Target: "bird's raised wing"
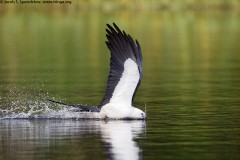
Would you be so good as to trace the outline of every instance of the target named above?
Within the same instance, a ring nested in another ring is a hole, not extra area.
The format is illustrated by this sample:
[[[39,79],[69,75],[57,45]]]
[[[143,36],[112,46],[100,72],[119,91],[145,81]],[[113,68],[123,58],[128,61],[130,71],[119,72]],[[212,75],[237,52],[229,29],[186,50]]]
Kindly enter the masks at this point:
[[[136,92],[140,83],[142,76],[142,54],[140,46],[137,40],[135,43],[131,36],[126,34],[123,30],[123,32],[118,28],[116,24],[113,23],[114,28],[107,24],[108,29],[106,29],[107,35],[106,35],[108,40],[106,43],[109,49],[111,54],[110,65],[110,71],[108,77],[107,85],[105,95],[99,106],[100,108],[106,104],[110,103],[119,104],[124,104],[121,106],[131,106]]]

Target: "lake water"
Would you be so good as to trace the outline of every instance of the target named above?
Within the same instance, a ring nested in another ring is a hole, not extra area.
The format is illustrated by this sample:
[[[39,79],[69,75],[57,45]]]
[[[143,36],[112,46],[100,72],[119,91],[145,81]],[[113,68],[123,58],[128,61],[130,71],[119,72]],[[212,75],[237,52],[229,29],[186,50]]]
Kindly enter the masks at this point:
[[[62,11],[52,12],[48,9],[45,13],[38,10],[21,10],[6,12],[2,11],[0,18],[0,136],[0,159],[132,159],[240,159],[240,44],[240,16],[239,12],[224,11],[188,12],[179,11],[175,12],[116,12],[112,13],[96,12],[82,12],[78,13]],[[75,104],[85,104],[97,106],[103,97],[109,68],[109,52],[105,44],[105,23],[117,23],[119,27],[129,33],[140,42],[143,52],[143,79],[135,100],[134,105],[147,112],[148,121],[103,121],[81,120],[75,115],[66,116],[65,107],[56,105],[48,102],[48,98]]]

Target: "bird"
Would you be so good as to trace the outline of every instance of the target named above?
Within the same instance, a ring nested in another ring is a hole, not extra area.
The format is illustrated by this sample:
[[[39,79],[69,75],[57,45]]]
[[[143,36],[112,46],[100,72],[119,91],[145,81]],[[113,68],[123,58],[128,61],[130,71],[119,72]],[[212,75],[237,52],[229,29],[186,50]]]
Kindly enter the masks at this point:
[[[136,39],[135,42],[132,37],[123,30],[122,32],[114,22],[112,26],[107,23],[106,34],[107,39],[106,44],[110,52],[110,68],[104,97],[100,103],[97,107],[88,106],[84,105],[72,105],[65,103],[49,99],[49,101],[63,105],[72,106],[78,112],[82,112],[95,113],[96,116],[105,119],[123,119],[136,120],[134,119],[145,120],[147,114],[138,108],[132,106],[135,95],[140,85],[143,74],[142,63],[142,51],[139,43]]]

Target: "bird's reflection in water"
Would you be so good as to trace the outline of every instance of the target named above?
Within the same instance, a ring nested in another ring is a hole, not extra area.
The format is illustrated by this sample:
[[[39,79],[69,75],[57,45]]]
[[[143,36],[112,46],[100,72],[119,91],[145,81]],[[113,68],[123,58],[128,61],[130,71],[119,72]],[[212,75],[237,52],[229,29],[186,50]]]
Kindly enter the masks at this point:
[[[112,153],[112,158],[117,159],[129,159],[134,160],[139,158],[140,149],[136,142],[135,143],[133,139],[137,137],[139,135],[138,134],[142,133],[144,126],[145,126],[143,121],[110,121],[108,122],[100,125],[102,138],[104,141],[110,144],[110,153]]]
[[[63,120],[0,120],[0,148],[1,158],[14,159],[14,158],[23,159],[33,159],[37,157],[49,157],[53,156],[58,157],[66,157],[69,159],[73,159],[77,156],[81,159],[87,158],[100,157],[104,152],[104,157],[108,157],[108,159],[141,159],[140,154],[141,149],[134,139],[144,132],[145,126],[145,121],[86,121]],[[61,148],[58,152],[58,148]],[[64,153],[62,151],[64,147]],[[9,154],[14,153],[16,154]]]

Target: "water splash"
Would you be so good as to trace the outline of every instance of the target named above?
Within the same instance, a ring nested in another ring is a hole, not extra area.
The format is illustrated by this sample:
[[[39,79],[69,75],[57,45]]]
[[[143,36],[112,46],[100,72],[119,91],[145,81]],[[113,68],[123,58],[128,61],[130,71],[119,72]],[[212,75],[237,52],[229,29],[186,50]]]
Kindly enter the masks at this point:
[[[12,102],[12,106],[10,108],[4,109],[0,109],[0,119],[31,119],[35,118],[48,119],[90,119],[88,118],[96,119],[100,119],[100,118],[97,113],[83,112],[77,112],[76,109],[77,108],[60,105],[54,105],[48,102],[43,102],[29,101],[29,105],[27,106],[22,106],[20,101],[14,101],[16,102]]]
[[[16,89],[17,88],[11,88],[8,94],[4,97],[0,97],[0,119],[30,119],[34,118],[51,119],[80,119],[93,118],[97,119],[100,118],[99,115],[93,113],[83,112],[77,112],[75,107],[66,106],[52,103],[47,100],[48,99],[54,99],[56,98],[50,96],[46,93],[28,94]]]

